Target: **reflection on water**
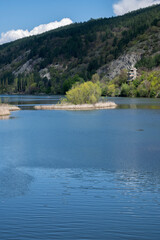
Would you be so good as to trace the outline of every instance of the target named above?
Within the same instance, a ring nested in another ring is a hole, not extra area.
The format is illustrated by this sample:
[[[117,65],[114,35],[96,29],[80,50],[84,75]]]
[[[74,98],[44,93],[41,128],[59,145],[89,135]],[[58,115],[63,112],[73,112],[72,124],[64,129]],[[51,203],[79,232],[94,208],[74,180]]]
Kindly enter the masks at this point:
[[[0,116],[0,120],[6,120],[10,118],[10,116]]]
[[[37,104],[54,104],[58,102],[61,97],[60,95],[58,96],[41,96],[25,95],[0,95],[0,103],[5,103],[10,104],[17,105],[21,107],[30,106],[30,107]]]
[[[134,109],[151,109],[156,110],[160,109],[160,99],[156,99],[152,98],[149,99],[145,98],[109,98],[111,99],[118,104],[118,108],[121,109],[129,109],[127,108]]]
[[[0,221],[1,239],[13,239],[13,235],[15,240],[26,239],[97,239],[95,240],[104,239],[147,239],[158,240],[160,232],[160,179],[159,175],[147,172],[127,171],[110,171],[94,169],[39,169],[21,168],[19,171],[25,172],[26,176],[31,173],[35,180],[32,183],[30,191],[19,198],[15,198],[13,201],[9,200],[4,202],[0,194],[0,199],[1,203],[0,208],[1,216]],[[24,177],[21,186],[23,191],[23,183],[26,184],[28,177]],[[16,180],[13,184],[21,184]],[[21,175],[17,177],[21,179]]]
[[[0,95],[0,103],[7,103],[15,105],[17,105],[22,109],[26,110],[31,109],[33,110],[33,106],[38,105],[51,104],[55,104],[64,96],[58,95],[45,96],[21,95]],[[134,109],[154,109],[152,110],[160,109],[160,99],[156,99],[152,98],[151,99],[143,98],[113,98],[109,97],[107,98],[103,97],[102,100],[102,101],[109,100],[113,101],[117,104],[119,109],[129,109],[127,108]]]

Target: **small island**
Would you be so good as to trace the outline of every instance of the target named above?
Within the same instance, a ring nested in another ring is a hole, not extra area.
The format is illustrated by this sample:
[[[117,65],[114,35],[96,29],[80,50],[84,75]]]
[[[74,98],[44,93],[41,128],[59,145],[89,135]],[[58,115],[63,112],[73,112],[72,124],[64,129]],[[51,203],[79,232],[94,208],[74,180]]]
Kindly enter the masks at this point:
[[[11,111],[16,111],[20,110],[20,108],[14,105],[4,104],[0,104],[0,119],[5,119],[9,118],[9,117],[11,113]]]
[[[117,107],[117,105],[113,102],[107,102],[109,101],[103,102],[99,102],[99,101],[101,94],[101,88],[99,83],[94,83],[90,81],[87,82],[83,83],[74,85],[71,90],[68,91],[65,98],[60,100],[61,101],[57,104],[51,105],[45,105],[35,106],[34,109],[39,110],[85,110],[104,109],[113,109]]]

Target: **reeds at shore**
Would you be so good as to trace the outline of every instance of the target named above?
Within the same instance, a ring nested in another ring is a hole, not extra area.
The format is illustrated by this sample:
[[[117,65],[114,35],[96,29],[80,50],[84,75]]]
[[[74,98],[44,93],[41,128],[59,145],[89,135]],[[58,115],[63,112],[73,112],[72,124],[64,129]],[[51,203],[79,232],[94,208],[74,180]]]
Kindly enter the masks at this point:
[[[43,105],[35,106],[34,109],[39,110],[88,110],[105,109],[113,109],[117,107],[117,105],[113,102],[99,102],[95,104],[83,104],[79,105],[69,104],[68,103],[64,104],[46,105]]]

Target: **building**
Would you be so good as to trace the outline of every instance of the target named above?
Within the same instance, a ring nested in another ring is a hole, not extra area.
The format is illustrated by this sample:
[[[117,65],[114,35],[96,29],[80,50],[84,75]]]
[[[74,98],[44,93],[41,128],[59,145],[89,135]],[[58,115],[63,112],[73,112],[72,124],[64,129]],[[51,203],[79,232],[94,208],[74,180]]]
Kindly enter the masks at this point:
[[[128,73],[128,82],[135,80],[137,77],[137,69],[136,68],[132,66],[129,70]]]

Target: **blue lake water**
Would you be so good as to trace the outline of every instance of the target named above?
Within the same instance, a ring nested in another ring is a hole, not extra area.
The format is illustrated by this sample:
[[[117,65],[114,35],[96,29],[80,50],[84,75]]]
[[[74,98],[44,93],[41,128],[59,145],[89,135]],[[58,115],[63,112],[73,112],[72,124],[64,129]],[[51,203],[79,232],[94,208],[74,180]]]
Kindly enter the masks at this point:
[[[108,110],[84,111],[33,111],[33,106],[37,104],[47,104],[56,103],[60,97],[54,96],[0,96],[0,101],[20,105],[22,111],[12,113],[12,117],[7,120],[0,120],[0,239],[6,240],[51,239],[109,239],[130,240],[134,239],[159,240],[160,236],[160,99],[133,99],[121,98],[113,99],[118,105],[118,109]]]

